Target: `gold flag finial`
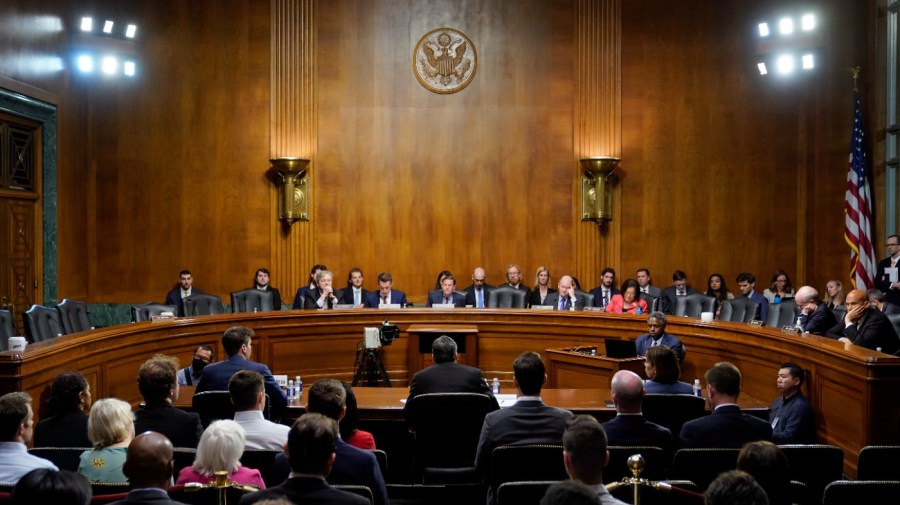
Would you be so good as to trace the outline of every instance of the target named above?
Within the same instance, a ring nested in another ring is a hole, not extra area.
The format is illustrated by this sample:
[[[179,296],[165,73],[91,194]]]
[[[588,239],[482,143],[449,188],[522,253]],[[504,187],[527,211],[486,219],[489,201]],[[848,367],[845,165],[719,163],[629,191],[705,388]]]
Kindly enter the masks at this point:
[[[859,66],[857,66],[850,68],[850,70],[851,74],[854,81],[854,91],[858,91],[858,80],[861,69]]]

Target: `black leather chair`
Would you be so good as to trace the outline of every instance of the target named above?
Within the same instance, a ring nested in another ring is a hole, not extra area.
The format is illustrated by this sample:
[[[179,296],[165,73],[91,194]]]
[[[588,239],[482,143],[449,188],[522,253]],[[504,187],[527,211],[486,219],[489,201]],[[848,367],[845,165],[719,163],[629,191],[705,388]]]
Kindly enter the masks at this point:
[[[38,305],[33,305],[29,310],[22,314],[26,337],[30,343],[38,342],[64,335],[65,331],[59,318],[59,314],[56,308],[46,307]]]
[[[581,291],[583,290],[576,289],[576,295],[580,295],[584,297],[585,301],[585,307],[593,307],[595,298],[593,294],[589,292]]]
[[[153,302],[149,302],[139,305],[135,305],[131,307],[132,318],[132,322],[138,322],[149,321],[154,316],[158,316],[165,312],[171,312],[174,316],[177,312],[176,306],[172,305],[159,304]]]
[[[222,419],[233,419],[235,411],[234,405],[232,404],[228,391],[205,391],[194,394],[192,398],[192,410],[198,413],[201,419],[201,423],[205,429],[212,421]],[[263,413],[265,419],[270,419],[270,403],[268,394],[266,394],[266,400]]]
[[[233,313],[246,312],[268,312],[274,310],[274,305],[273,296],[271,291],[261,291],[254,288],[250,288],[239,291],[230,293],[232,309]]]
[[[221,300],[218,296],[202,294],[195,294],[183,299],[184,311],[186,317],[222,314],[224,310]]]
[[[643,400],[642,413],[647,420],[670,429],[674,438],[677,440],[684,423],[705,415],[706,402],[703,398],[690,395],[666,394],[646,394]]]
[[[567,476],[563,460],[563,446],[554,444],[528,444],[524,445],[510,445],[497,447],[491,452],[489,480],[490,487],[494,490],[498,490],[503,483],[517,481],[554,481],[565,480]]]
[[[858,456],[857,473],[857,480],[896,480],[900,481],[900,463],[900,446],[866,446],[861,449]]]
[[[374,494],[372,490],[368,487],[364,485],[335,484],[334,484],[330,487],[340,490],[358,495],[363,497],[369,500],[370,505],[374,505]]]
[[[61,470],[67,470],[77,472],[80,462],[80,456],[83,452],[92,449],[88,447],[42,447],[38,448],[32,448],[28,450],[29,454],[48,460],[55,464]]]
[[[257,450],[245,449],[240,458],[241,465],[250,468],[258,470],[267,486],[274,486],[281,483],[274,482],[272,473],[274,461],[277,455],[282,453],[282,451],[270,450]]]
[[[900,314],[891,314],[887,316],[888,318],[891,322],[894,328],[895,332],[899,335],[900,335]]]
[[[17,332],[11,311],[3,309],[0,309],[0,351],[4,351],[8,350],[8,339],[13,336],[17,336]]]
[[[694,483],[701,489],[706,489],[709,485],[720,473],[735,469],[740,448],[689,448],[687,449],[679,449],[674,456],[672,466],[669,471],[669,478],[680,480],[688,480]]]
[[[726,300],[722,303],[722,307],[720,313],[720,321],[730,321],[747,323],[755,319],[758,312],[760,304],[746,297],[742,296],[731,300]]]
[[[196,455],[196,448],[179,447],[175,447],[173,452],[174,474],[176,477],[182,469],[193,465]]]
[[[793,326],[797,322],[800,312],[794,299],[784,299],[780,302],[776,304],[769,303],[767,318],[765,325],[770,327],[779,328],[789,325]]]
[[[652,296],[648,293],[640,293],[640,298],[646,302],[648,309],[648,313],[659,310],[659,297]]]
[[[846,315],[848,309],[844,308],[834,308],[836,309],[831,309],[836,321],[842,321]]]
[[[387,454],[384,450],[376,449],[371,451],[375,456],[381,472],[383,477],[386,479],[388,478],[388,461]]]
[[[488,293],[487,308],[525,308],[526,296],[526,292],[507,286],[502,286],[492,290]]]
[[[609,446],[608,451],[610,455],[609,461],[603,472],[604,482],[616,482],[633,475],[627,464],[628,459],[633,455],[639,454],[643,457],[645,465],[640,477],[653,480],[660,480],[664,478],[666,469],[671,460],[671,454],[666,454],[662,448],[650,446]]]
[[[512,481],[501,484],[497,490],[495,496],[495,505],[539,505],[541,500],[549,487],[560,481],[556,480],[548,480],[544,481]]]
[[[702,312],[714,312],[716,298],[699,293],[696,293],[684,296],[675,296],[674,316],[699,318]]]
[[[841,480],[829,484],[825,489],[822,504],[827,505],[868,504],[883,504],[896,503],[900,494],[900,481],[851,481]]]
[[[88,307],[86,303],[74,300],[64,299],[57,307],[61,321],[65,334],[69,334],[93,329],[89,316]]]
[[[825,487],[832,482],[842,479],[843,473],[843,460],[844,454],[841,448],[829,445],[811,444],[807,445],[779,445],[788,460],[790,479],[806,484],[809,495],[816,504],[821,501]]]

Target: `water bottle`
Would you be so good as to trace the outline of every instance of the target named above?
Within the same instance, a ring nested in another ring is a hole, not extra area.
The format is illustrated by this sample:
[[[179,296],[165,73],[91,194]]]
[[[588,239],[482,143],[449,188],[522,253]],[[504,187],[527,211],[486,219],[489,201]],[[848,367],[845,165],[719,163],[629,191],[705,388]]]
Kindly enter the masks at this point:
[[[295,386],[295,399],[299,401],[302,397],[303,384],[302,381],[301,376],[297,375],[294,380]]]
[[[287,387],[287,399],[289,402],[293,399],[295,394],[294,385],[294,381],[292,380],[288,380]]]
[[[693,384],[693,394],[698,397],[702,397],[702,390],[701,386],[700,379],[695,379],[694,383]]]
[[[492,393],[496,395],[500,393],[500,384],[499,379],[495,377],[492,382],[491,389],[492,389]]]

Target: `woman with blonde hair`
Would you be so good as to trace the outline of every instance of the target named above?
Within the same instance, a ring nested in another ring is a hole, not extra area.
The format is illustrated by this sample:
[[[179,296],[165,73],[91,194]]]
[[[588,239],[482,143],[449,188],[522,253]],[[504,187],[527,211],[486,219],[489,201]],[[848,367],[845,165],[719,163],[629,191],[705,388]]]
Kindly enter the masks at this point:
[[[218,420],[209,425],[202,435],[199,443],[193,465],[181,470],[176,483],[181,484],[189,482],[209,483],[215,480],[215,471],[227,471],[229,475],[229,480],[238,484],[254,486],[264,490],[266,486],[259,471],[241,466],[240,458],[244,451],[246,440],[246,434],[244,428],[234,420]]]
[[[78,472],[86,477],[90,482],[105,482],[124,483],[128,481],[122,470],[126,457],[128,446],[135,435],[134,428],[134,416],[129,403],[113,398],[105,398],[93,403],[88,419],[88,436],[93,448],[81,454]]]
[[[829,280],[826,285],[826,292],[822,302],[830,309],[833,310],[846,310],[845,301],[845,294],[843,290],[843,286],[841,280]]]
[[[539,266],[536,271],[535,276],[535,285],[528,295],[526,306],[530,307],[538,305],[544,305],[544,301],[549,294],[557,291],[549,286],[551,279],[549,269],[545,266]]]

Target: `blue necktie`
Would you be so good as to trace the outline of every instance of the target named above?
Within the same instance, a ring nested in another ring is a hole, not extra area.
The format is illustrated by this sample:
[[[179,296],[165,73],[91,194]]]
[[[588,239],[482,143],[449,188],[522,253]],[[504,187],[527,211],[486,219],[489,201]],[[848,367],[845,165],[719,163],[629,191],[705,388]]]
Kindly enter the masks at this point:
[[[478,289],[476,289],[476,307],[481,308],[485,307],[484,306],[483,299],[483,291]]]
[[[561,298],[560,302],[560,306],[559,310],[567,310],[567,298]]]

